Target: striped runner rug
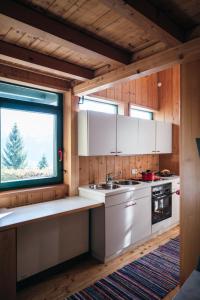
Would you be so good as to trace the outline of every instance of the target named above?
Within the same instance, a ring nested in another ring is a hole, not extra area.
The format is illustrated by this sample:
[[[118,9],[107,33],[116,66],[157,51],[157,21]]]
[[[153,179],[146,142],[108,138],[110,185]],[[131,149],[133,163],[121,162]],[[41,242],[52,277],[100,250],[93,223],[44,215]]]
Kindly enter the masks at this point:
[[[118,270],[105,278],[102,279],[81,291],[74,294],[64,300],[105,300],[112,299],[120,300],[124,299],[131,300],[158,300],[162,299],[179,284],[179,236],[174,239],[172,239],[167,243],[159,247],[155,250],[133,262]]]

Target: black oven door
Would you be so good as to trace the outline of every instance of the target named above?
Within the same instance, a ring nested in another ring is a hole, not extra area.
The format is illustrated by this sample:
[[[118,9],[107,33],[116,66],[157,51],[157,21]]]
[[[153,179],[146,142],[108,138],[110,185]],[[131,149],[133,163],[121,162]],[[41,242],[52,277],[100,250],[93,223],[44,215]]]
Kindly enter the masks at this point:
[[[165,195],[161,196],[153,197],[152,200],[152,224],[154,224],[171,217],[172,215],[172,196],[170,195],[167,196]]]

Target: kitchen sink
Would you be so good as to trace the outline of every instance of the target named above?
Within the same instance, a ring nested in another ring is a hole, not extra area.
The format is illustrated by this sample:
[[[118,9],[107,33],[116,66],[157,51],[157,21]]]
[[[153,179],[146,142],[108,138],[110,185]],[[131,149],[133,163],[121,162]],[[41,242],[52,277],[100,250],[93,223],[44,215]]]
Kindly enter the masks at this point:
[[[114,182],[119,185],[135,185],[140,184],[140,182],[133,180],[121,180]]]
[[[120,185],[113,183],[115,184],[99,184],[95,185],[97,184],[90,185],[91,190],[92,189],[101,190],[111,190],[115,189],[120,188]]]

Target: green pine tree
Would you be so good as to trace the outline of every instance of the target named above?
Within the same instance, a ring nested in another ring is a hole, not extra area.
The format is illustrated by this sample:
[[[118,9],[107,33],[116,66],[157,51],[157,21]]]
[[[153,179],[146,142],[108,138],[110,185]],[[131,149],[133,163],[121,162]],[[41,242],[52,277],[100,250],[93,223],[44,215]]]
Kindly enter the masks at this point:
[[[48,166],[48,164],[46,156],[43,154],[41,159],[38,164],[38,168],[41,169],[47,168]]]
[[[27,156],[25,152],[24,151],[23,138],[22,138],[19,130],[16,123],[15,122],[8,137],[4,151],[2,157],[2,165],[7,168],[22,169],[26,166],[26,160]]]

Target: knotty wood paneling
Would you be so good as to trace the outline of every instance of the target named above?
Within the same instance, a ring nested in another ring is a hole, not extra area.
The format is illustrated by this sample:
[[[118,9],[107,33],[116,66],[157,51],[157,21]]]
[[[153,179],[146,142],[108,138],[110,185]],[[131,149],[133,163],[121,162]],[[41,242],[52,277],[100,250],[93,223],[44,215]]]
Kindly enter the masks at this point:
[[[9,208],[26,205],[49,201],[59,199],[66,197],[68,188],[67,189],[67,185],[61,184],[59,185],[49,186],[45,187],[35,188],[31,188],[16,190],[1,192],[0,193],[0,208]]]
[[[198,153],[195,139],[200,137],[200,79],[199,74],[200,64],[200,60],[191,63],[183,64],[181,67],[181,125],[180,129],[181,161],[181,282],[182,284],[196,266],[200,253],[200,186],[199,182],[200,174],[200,158]]]
[[[93,96],[106,99],[118,101],[123,103],[128,106],[129,103],[141,106],[146,107],[153,110],[159,110],[158,96],[157,79],[158,81],[157,74],[156,72],[155,74],[134,80],[129,81],[119,84],[114,85],[114,87],[100,91],[94,94],[93,95]]]
[[[169,169],[176,174],[179,174],[179,138],[180,116],[180,65],[175,65],[174,67],[163,71],[158,73],[158,80],[162,85],[158,89],[159,111],[155,112],[154,116],[156,120],[171,122],[173,124],[172,129],[172,148],[173,154],[164,154],[160,155],[159,165],[160,163],[160,169]]]
[[[71,95],[71,91],[64,93],[63,114],[64,115],[63,122],[63,138],[64,152],[63,150],[64,155],[63,159],[64,167],[64,183],[69,186],[69,195],[72,196],[78,193],[79,171],[79,166],[78,148],[77,144],[78,140],[77,135],[77,124],[78,98]]]
[[[85,157],[79,157],[79,185],[84,185],[101,182],[105,181],[106,174],[111,172],[115,179],[128,179],[132,177],[131,170],[136,168],[140,172],[146,169],[150,169],[156,171],[159,169],[159,155],[139,155],[135,156],[107,156]]]

